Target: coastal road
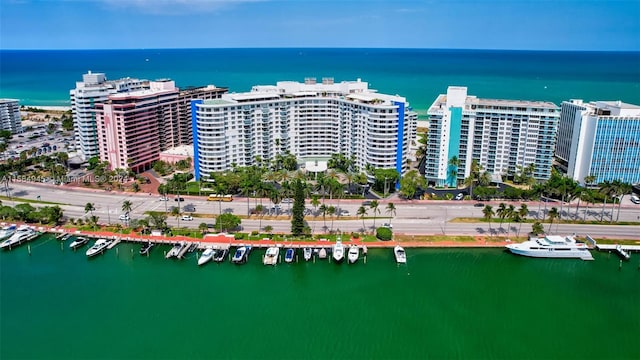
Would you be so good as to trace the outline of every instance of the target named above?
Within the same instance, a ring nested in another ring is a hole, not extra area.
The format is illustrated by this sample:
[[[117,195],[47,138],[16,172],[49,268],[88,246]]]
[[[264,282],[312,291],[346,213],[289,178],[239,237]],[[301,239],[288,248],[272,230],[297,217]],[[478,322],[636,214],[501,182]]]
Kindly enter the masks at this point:
[[[128,200],[133,204],[131,218],[143,218],[146,211],[164,211],[178,205],[173,196],[169,196],[169,201],[160,201],[158,195],[98,191],[90,191],[50,185],[14,182],[9,184],[9,193],[12,197],[35,200],[40,196],[39,201],[59,203],[67,217],[80,218],[87,216],[84,209],[86,203],[91,202],[96,208],[94,214],[104,223],[122,223],[119,218],[123,201]],[[386,222],[391,222],[394,228],[394,232],[412,235],[424,234],[469,235],[486,235],[490,231],[488,223],[467,223],[451,222],[452,219],[460,217],[482,217],[482,207],[474,207],[475,202],[463,201],[438,201],[408,202],[400,200],[393,200],[397,212],[391,221],[386,209],[387,201],[381,201],[376,221],[377,227]],[[334,220],[332,226],[330,218],[326,218],[326,227],[321,215],[315,218],[307,217],[308,223],[315,233],[322,233],[331,228],[345,232],[363,231],[363,223],[356,215],[357,210],[362,204],[362,200],[328,200],[324,202],[350,212],[350,216]],[[198,214],[216,215],[221,212],[229,212],[239,215],[247,215],[247,198],[237,198],[229,203],[209,202],[197,197],[182,196],[186,199],[181,205],[193,204],[197,210],[193,221],[180,221],[180,226],[196,228],[201,222],[214,223],[214,218],[198,218]],[[640,226],[554,224],[550,232],[559,234],[574,233],[581,235],[589,234],[599,237],[640,238]],[[640,217],[640,206],[622,206],[620,214],[620,221],[638,221]],[[586,220],[599,220],[602,213],[602,206],[588,207],[581,206],[577,215],[581,220],[586,214]],[[261,226],[271,225],[275,232],[290,232],[290,220],[268,220],[264,219]],[[540,213],[537,202],[529,202],[528,206],[530,211],[529,219],[535,218],[538,213],[542,219],[544,212],[544,203],[540,204]],[[243,218],[242,225],[245,231],[258,230],[261,221]],[[493,234],[506,234],[508,223],[504,222],[501,230],[499,223],[493,222],[490,227]],[[373,228],[373,211],[367,208],[368,212],[364,221],[364,228],[370,232]],[[568,213],[565,205],[563,211],[565,215],[575,218],[576,204],[572,204]],[[255,207],[261,200],[249,199],[249,208]],[[521,233],[529,232],[531,224],[522,224]],[[169,225],[177,225],[178,221],[174,217],[168,216]],[[611,207],[607,206],[603,214],[607,220],[611,213]],[[262,198],[262,204],[267,208],[273,206],[269,200]],[[518,230],[518,224],[511,224],[510,235]],[[286,212],[292,204],[280,204],[282,211]],[[20,201],[3,200],[5,204],[14,205]],[[547,205],[547,210],[554,206],[561,208],[559,203]],[[506,202],[518,208],[521,202]],[[489,203],[496,209],[499,203]],[[313,210],[307,202],[307,208]],[[547,230],[550,224],[544,224]],[[618,214],[615,210],[614,220]]]

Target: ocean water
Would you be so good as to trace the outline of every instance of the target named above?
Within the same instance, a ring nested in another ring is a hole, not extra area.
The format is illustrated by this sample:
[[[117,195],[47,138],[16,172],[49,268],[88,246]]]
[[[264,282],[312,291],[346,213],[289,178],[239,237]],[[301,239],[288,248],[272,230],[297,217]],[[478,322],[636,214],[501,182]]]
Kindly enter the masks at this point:
[[[618,258],[614,254],[594,253],[595,261],[535,259],[514,256],[500,249],[408,249],[408,265],[396,266],[390,249],[371,250],[366,263],[339,265],[327,262],[283,264],[266,268],[260,261],[263,250],[256,250],[244,266],[222,263],[197,267],[195,253],[180,261],[165,260],[162,253],[170,247],[154,248],[149,258],[137,255],[139,245],[121,244],[97,258],[87,260],[83,250],[74,252],[64,248],[50,235],[31,244],[31,256],[25,246],[0,254],[0,359],[209,359],[444,359],[640,359],[640,255],[636,254],[620,270]]]
[[[499,98],[549,101],[559,104],[564,100],[579,98],[586,100],[619,100],[640,105],[640,52],[567,52],[389,49],[141,49],[137,50],[0,51],[0,98],[18,98],[26,105],[69,105],[69,92],[88,70],[106,73],[108,78],[133,77],[151,79],[172,78],[179,87],[213,84],[237,92],[249,91],[253,85],[273,84],[281,80],[303,81],[305,77],[333,77],[336,81],[361,79],[380,92],[404,96],[420,114],[424,114],[437,95],[445,92],[448,85],[467,86],[471,95],[487,98]]]

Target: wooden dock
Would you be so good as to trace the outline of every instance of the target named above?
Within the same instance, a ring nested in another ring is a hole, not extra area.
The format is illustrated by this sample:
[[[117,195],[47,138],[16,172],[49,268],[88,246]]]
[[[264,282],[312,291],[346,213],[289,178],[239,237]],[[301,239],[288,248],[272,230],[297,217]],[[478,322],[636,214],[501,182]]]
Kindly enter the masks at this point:
[[[120,243],[123,240],[120,238],[115,238],[115,239],[111,241],[111,243],[107,246],[107,250],[111,249]]]
[[[191,247],[191,244],[187,243],[186,243],[179,252],[176,257],[179,259],[182,259],[184,255],[188,252]]]
[[[618,245],[614,244],[596,244],[596,249],[602,251],[615,251]],[[636,251],[640,252],[640,245],[620,245],[621,249],[627,251]]]

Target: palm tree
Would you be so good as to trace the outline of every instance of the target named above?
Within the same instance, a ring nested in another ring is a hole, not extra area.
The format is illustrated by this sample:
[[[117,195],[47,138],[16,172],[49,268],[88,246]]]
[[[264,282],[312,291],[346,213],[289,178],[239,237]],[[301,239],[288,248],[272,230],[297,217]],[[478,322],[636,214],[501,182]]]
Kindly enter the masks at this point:
[[[327,213],[331,218],[331,226],[330,233],[332,233],[333,229],[334,216],[336,212],[336,208],[332,205],[327,208]]]
[[[176,217],[177,222],[177,226],[179,229],[180,225],[180,207],[178,206],[176,206],[171,209],[171,215]]]
[[[502,232],[504,231],[502,227],[502,224],[504,219],[507,215],[507,209],[505,204],[504,203],[500,203],[498,209],[496,210],[496,214],[500,219],[500,228]]]
[[[323,217],[324,229],[326,229],[326,215],[328,210],[328,206],[324,205],[326,204],[322,204],[319,206],[319,210]]]
[[[90,226],[95,229],[97,227],[99,219],[99,217],[92,215],[89,219],[90,224],[91,224]]]
[[[203,235],[207,232],[208,228],[208,227],[207,223],[203,223],[205,222],[199,224],[198,228],[201,232]]]
[[[528,215],[529,214],[529,210],[527,205],[525,204],[521,204],[521,205],[517,212],[521,220],[524,221]],[[520,222],[520,223],[517,236],[519,236],[521,229],[522,222]]]
[[[363,223],[363,231],[366,231],[365,223],[364,222],[364,218],[367,214],[367,210],[364,206],[360,206],[357,211],[357,214],[361,219]]]
[[[379,204],[377,200],[372,200],[370,206],[371,210],[372,209],[374,217],[374,218],[373,226],[375,230],[376,216],[376,215],[380,213],[379,206]]]
[[[458,168],[460,164],[460,161],[457,156],[453,156],[449,161],[448,163],[449,167],[449,176],[453,179],[451,180],[456,183],[454,185],[457,189],[457,182]]]
[[[604,218],[604,213],[608,197],[612,196],[614,192],[614,187],[613,185],[610,181],[606,180],[598,184],[599,190],[600,193],[604,195],[604,199],[603,204],[600,221],[602,222]]]
[[[506,212],[506,217],[508,220],[507,237],[509,236],[510,230],[510,226],[511,222],[513,219],[514,215],[517,215],[514,205],[511,204],[507,207]]]
[[[394,204],[390,202],[390,203],[387,204],[386,209],[386,213],[388,213],[393,218],[396,214],[396,208]]]
[[[622,202],[622,201],[627,193],[628,194],[632,192],[633,188],[631,184],[620,181],[617,181],[616,184],[617,191],[617,195],[619,195],[618,210],[616,220],[617,223],[619,220],[620,210]],[[613,213],[612,211],[612,215],[613,217]]]
[[[259,232],[262,228],[261,223],[264,211],[264,208],[262,204],[258,204],[257,206],[256,204],[255,210],[260,219],[259,222]]]
[[[132,202],[128,200],[124,200],[122,204],[122,211],[127,214],[132,211]]]
[[[551,229],[554,219],[559,216],[558,210],[556,207],[552,207],[549,211],[549,213],[548,215],[550,219],[550,224],[548,232],[551,233]]]
[[[315,232],[315,222],[317,215],[318,208],[320,205],[320,203],[317,195],[313,195],[311,200],[311,204],[314,209],[313,218],[314,216],[314,225],[313,232]]]
[[[484,216],[485,221],[488,221],[489,225],[489,231],[490,235],[492,233],[491,224],[491,220],[492,218],[495,214],[492,207],[493,206],[487,205],[486,204],[482,211]]]
[[[85,208],[84,207],[85,214],[89,212],[91,213],[91,216],[93,216],[93,211],[97,210],[96,209],[94,205],[95,204],[88,202],[90,203],[86,203]]]

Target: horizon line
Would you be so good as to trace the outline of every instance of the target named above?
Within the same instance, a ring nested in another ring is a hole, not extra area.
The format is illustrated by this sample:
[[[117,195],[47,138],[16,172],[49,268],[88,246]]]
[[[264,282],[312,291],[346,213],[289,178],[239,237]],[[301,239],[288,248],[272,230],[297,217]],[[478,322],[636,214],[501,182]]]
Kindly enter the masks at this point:
[[[595,50],[573,49],[512,49],[490,48],[431,48],[409,47],[176,47],[156,48],[152,47],[146,48],[51,48],[47,49],[43,48],[10,48],[0,49],[0,51],[115,51],[132,51],[155,50],[334,50],[338,49],[343,50],[426,50],[449,51],[498,51],[521,52],[577,52],[600,53],[640,53],[640,50]]]

